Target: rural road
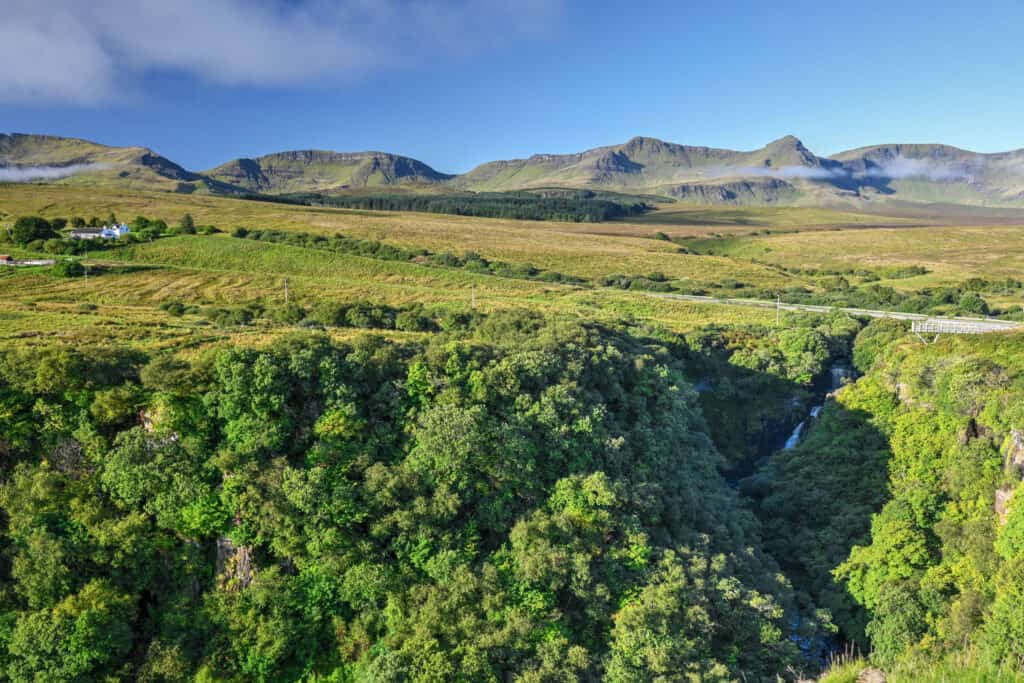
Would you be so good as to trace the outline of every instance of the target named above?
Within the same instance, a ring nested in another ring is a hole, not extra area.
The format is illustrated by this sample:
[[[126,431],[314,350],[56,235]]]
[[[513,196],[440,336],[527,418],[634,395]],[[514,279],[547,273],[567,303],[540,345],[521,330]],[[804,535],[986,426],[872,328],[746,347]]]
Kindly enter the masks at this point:
[[[942,332],[966,334],[973,334],[1013,330],[1024,328],[1024,323],[992,318],[950,317],[940,317],[921,314],[853,308],[834,307],[803,304],[778,303],[774,301],[736,298],[718,298],[706,296],[644,292],[648,296],[694,302],[766,308],[821,313],[840,311],[851,315],[878,318],[889,318],[924,323],[927,332]]]

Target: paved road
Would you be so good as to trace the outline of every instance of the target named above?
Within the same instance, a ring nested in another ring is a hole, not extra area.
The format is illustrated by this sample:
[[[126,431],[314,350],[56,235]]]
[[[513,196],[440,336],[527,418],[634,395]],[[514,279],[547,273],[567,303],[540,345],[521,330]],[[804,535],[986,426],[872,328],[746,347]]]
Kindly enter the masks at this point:
[[[961,333],[982,333],[1004,331],[1024,328],[1024,323],[990,318],[952,317],[942,317],[920,314],[853,308],[832,307],[815,305],[779,303],[775,301],[733,298],[718,298],[706,296],[644,292],[649,296],[695,302],[766,308],[774,309],[778,307],[787,311],[803,311],[821,313],[828,313],[835,310],[858,316],[925,322],[937,328],[948,328],[951,332],[955,330]]]

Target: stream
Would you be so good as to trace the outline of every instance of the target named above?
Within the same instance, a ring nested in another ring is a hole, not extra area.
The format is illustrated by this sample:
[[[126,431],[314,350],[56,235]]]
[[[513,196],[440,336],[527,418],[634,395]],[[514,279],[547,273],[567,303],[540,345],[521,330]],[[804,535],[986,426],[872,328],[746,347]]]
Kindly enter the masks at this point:
[[[770,457],[776,457],[783,452],[797,447],[816,419],[820,416],[829,397],[846,383],[855,378],[851,367],[842,363],[836,363],[830,369],[829,373],[823,376],[815,385],[815,400],[806,417],[798,423],[784,440],[780,442],[782,435],[777,436],[774,441],[774,448],[763,454],[759,448],[758,456],[749,473],[754,476]],[[796,644],[806,656],[824,663],[829,655],[837,649],[837,643],[827,637],[823,642],[817,643],[800,635],[800,616],[793,616],[790,625],[789,639]]]
[[[791,428],[774,429],[768,428],[763,433],[756,451],[747,459],[731,470],[727,475],[727,481],[731,487],[738,488],[740,481],[756,474],[774,454],[795,448],[806,434],[814,421],[820,416],[829,395],[841,388],[846,382],[854,378],[853,369],[845,362],[839,361],[832,365],[827,373],[822,373],[813,386],[814,399],[812,405],[804,418]],[[799,405],[799,399],[793,396],[793,406]]]
[[[842,387],[847,380],[854,378],[851,368],[844,364],[836,364],[831,367],[828,377],[827,388],[820,395],[822,403],[811,407],[807,417],[799,422],[778,450],[790,450],[799,445],[805,431],[813,421],[819,417],[824,407],[824,401],[830,395]]]

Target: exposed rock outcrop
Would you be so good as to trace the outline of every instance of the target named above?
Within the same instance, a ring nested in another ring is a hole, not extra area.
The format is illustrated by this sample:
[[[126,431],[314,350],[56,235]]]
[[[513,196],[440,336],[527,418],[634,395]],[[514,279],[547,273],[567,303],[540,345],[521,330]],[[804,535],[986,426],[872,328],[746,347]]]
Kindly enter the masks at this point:
[[[886,683],[887,679],[885,674],[880,670],[872,667],[868,667],[859,674],[857,679],[858,683]]]
[[[1006,522],[1010,502],[1014,493],[1014,487],[1010,485],[1004,485],[996,490],[995,495],[994,509],[998,518],[1000,526]]]
[[[1004,465],[1005,469],[1014,471],[1019,477],[1024,478],[1024,431],[1013,429],[1008,437],[1004,446]]]
[[[244,546],[236,546],[229,538],[221,537],[217,539],[217,554],[216,561],[218,586],[225,590],[239,590],[248,587],[252,580],[254,571],[251,548]]]

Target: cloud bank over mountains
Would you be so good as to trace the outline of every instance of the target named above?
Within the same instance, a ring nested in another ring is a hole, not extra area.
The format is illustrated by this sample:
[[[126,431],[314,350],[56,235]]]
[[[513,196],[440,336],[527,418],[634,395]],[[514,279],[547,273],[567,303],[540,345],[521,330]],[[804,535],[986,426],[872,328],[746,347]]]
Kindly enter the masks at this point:
[[[437,54],[465,56],[540,35],[561,18],[563,0],[436,0],[432,2],[408,2],[401,0],[180,0],[6,0],[0,30],[0,103],[89,105],[120,97],[148,74],[159,72],[185,74],[205,82],[233,86],[285,86],[344,81],[382,69],[398,68],[434,58]]]
[[[26,182],[38,180],[54,180],[68,177],[83,172],[104,170],[110,166],[106,164],[73,164],[65,166],[0,166],[0,182]]]
[[[1024,162],[1013,160],[992,160],[981,158],[970,161],[950,161],[897,156],[893,158],[871,163],[862,169],[853,169],[839,165],[814,167],[810,166],[759,167],[739,166],[720,166],[703,171],[702,175],[709,178],[744,177],[772,177],[786,179],[831,180],[867,180],[871,179],[894,180],[917,178],[936,182],[955,181],[971,181],[979,174],[991,169],[1014,174],[1024,174]]]

